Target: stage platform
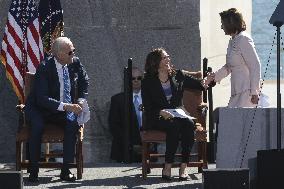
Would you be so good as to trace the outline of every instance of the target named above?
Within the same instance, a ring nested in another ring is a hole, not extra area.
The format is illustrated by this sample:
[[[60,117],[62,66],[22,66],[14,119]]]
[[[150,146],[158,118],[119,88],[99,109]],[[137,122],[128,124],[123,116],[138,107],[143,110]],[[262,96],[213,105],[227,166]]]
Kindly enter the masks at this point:
[[[63,188],[74,188],[78,189],[95,188],[111,188],[115,189],[126,188],[145,188],[149,189],[153,188],[176,188],[199,189],[203,189],[202,180],[202,174],[197,172],[197,168],[188,168],[190,175],[190,180],[181,182],[178,179],[178,168],[172,168],[172,174],[176,178],[171,182],[164,182],[161,178],[161,168],[152,169],[151,175],[150,173],[147,179],[143,180],[141,176],[141,164],[135,163],[131,164],[109,163],[103,164],[89,165],[85,167],[82,180],[78,180],[74,183],[62,182],[59,178],[60,170],[52,169],[40,169],[39,178],[40,176],[40,183],[36,184],[30,183],[28,181],[28,175],[25,170],[23,171],[24,189],[41,189],[52,188],[56,189]],[[7,170],[14,170],[14,164],[0,164],[0,171]],[[215,168],[215,164],[209,164],[209,168]],[[75,169],[70,170],[74,173],[76,173]]]

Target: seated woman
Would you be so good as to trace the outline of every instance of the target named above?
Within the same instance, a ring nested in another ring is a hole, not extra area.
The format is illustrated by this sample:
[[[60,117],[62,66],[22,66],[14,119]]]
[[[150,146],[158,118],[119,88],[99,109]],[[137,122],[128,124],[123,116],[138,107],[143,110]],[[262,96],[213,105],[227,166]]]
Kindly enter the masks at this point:
[[[174,156],[178,147],[179,139],[181,140],[182,154],[182,162],[179,171],[179,180],[188,180],[188,175],[185,170],[189,161],[189,154],[194,142],[194,129],[202,130],[202,127],[196,128],[193,120],[187,119],[174,118],[170,112],[164,109],[174,109],[182,106],[182,99],[184,88],[203,90],[208,87],[208,80],[201,80],[185,74],[185,71],[173,69],[173,65],[171,63],[170,58],[164,48],[158,48],[151,51],[147,56],[145,66],[145,75],[142,81],[142,89],[141,91],[143,103],[145,109],[146,123],[144,129],[151,129],[162,130],[166,132],[166,141],[165,164],[162,173],[162,179],[167,180],[171,180],[171,166],[174,161]]]

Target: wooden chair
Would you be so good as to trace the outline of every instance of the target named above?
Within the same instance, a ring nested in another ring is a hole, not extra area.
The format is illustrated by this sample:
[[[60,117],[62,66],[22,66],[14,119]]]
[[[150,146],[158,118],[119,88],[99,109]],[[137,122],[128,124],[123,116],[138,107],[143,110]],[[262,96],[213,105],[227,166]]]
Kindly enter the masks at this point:
[[[49,162],[48,159],[52,157],[54,158],[59,157],[63,157],[63,152],[57,153],[49,151],[49,143],[63,143],[64,135],[64,126],[60,125],[50,124],[46,124],[43,132],[42,139],[42,143],[45,143],[46,145],[45,153],[43,155],[45,160],[39,162],[39,168],[61,168],[63,163],[57,162]],[[30,126],[26,123],[24,113],[24,104],[20,104],[22,105],[17,105],[17,109],[19,109],[21,114],[20,122],[18,132],[16,136],[16,170],[20,170],[24,168],[28,168],[29,163],[24,154],[24,145],[28,142],[30,131]],[[77,168],[77,178],[82,180],[83,166],[82,141],[83,141],[83,126],[81,126],[78,132],[76,144],[76,148],[75,161],[70,167]],[[29,93],[34,78],[34,74],[27,72],[25,80],[25,100]]]
[[[198,167],[198,172],[202,172],[202,168],[208,168],[207,156],[206,152],[207,144],[206,119],[206,115],[202,115],[202,110],[208,106],[202,102],[202,92],[197,90],[184,90],[183,101],[185,108],[192,116],[197,118],[196,125],[202,126],[204,129],[204,131],[195,131],[195,143],[197,146],[197,153],[191,153],[189,157],[196,157],[191,159],[188,163],[187,167]],[[162,168],[164,163],[159,161],[155,162],[150,161],[150,157],[164,157],[166,154],[154,154],[149,151],[149,145],[152,143],[165,143],[166,139],[166,133],[162,131],[153,130],[141,131],[142,153],[142,175],[145,180],[147,178],[147,174],[151,172],[151,168]],[[200,79],[202,76],[201,72],[190,72],[190,74]],[[181,163],[173,163],[171,167],[179,167]],[[181,156],[181,154],[176,154],[176,156]],[[198,160],[191,160],[196,159]]]

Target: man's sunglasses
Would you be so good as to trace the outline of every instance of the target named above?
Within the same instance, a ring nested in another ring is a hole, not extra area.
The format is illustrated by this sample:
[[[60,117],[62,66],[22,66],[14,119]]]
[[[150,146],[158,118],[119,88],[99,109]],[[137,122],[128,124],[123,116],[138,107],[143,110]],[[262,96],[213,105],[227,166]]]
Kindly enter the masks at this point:
[[[70,51],[68,53],[69,57],[70,56],[75,53],[75,49],[74,49]]]
[[[138,80],[138,81],[142,80],[142,76],[137,76],[139,77],[132,77],[132,80]]]

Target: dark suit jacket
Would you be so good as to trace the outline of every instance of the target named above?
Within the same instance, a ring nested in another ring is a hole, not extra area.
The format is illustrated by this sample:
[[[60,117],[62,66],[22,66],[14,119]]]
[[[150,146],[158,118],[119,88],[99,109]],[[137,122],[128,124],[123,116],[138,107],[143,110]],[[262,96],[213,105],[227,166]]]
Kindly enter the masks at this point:
[[[111,158],[120,162],[124,161],[123,155],[124,149],[123,151],[124,145],[124,137],[125,113],[124,93],[119,93],[111,97],[111,102],[108,121],[109,121],[109,125],[110,131],[113,137],[112,143],[111,154]],[[131,125],[129,132],[130,136],[129,137],[129,141],[130,145],[140,145],[141,143],[140,134],[137,117],[135,111],[133,111],[132,115],[133,119],[132,118],[133,122]],[[133,105],[133,110],[134,110],[134,106]]]
[[[176,74],[169,77],[172,92],[172,96],[169,103],[167,100],[158,76],[152,76],[146,73],[142,82],[141,91],[143,102],[144,110],[145,110],[144,114],[146,118],[146,123],[142,125],[144,130],[151,129],[157,129],[158,124],[157,123],[160,118],[159,114],[160,110],[165,109],[176,108],[182,105],[183,90],[187,88],[192,89],[204,90],[200,80],[184,73],[180,70],[176,70]]]
[[[60,103],[60,85],[57,71],[55,63],[54,57],[47,58],[38,66],[32,88],[31,87],[31,92],[27,99],[25,110],[27,118],[29,119],[31,115],[31,109],[35,109],[41,113],[43,117],[47,117],[53,114],[65,114],[65,112],[61,112],[57,110]],[[88,91],[87,90],[89,84],[88,80],[89,80],[88,76],[82,64],[80,63],[79,58],[75,57],[73,63],[68,65],[68,70],[70,79],[71,87],[71,98],[73,103],[75,103],[75,75],[77,75],[78,91],[78,98],[85,98]]]

